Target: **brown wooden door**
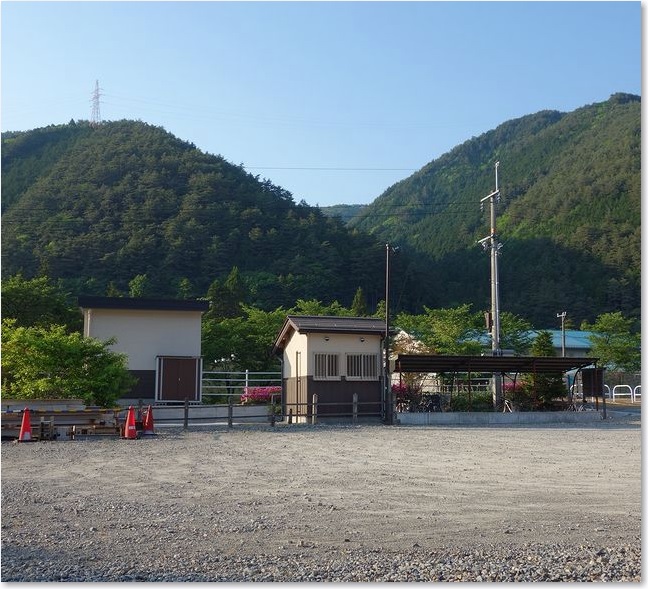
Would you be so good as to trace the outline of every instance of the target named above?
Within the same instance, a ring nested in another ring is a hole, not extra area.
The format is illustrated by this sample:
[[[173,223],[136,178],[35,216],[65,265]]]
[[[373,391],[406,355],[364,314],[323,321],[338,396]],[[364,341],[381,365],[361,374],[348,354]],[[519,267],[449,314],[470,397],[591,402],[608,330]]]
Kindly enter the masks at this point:
[[[161,401],[183,401],[187,399],[190,401],[200,401],[200,358],[186,358],[160,357],[158,367],[158,393],[157,398]]]

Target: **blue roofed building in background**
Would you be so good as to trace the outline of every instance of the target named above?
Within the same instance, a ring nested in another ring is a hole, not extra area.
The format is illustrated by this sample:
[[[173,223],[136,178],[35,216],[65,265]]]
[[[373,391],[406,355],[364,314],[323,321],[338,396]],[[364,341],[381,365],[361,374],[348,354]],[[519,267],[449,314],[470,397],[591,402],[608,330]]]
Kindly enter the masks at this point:
[[[565,330],[565,357],[585,357],[590,354],[592,345],[589,337],[595,335],[594,332],[577,330]],[[529,334],[533,341],[540,332],[549,332],[552,337],[553,346],[557,356],[562,356],[562,330],[558,329],[548,329],[544,330],[532,330]]]
[[[565,330],[565,357],[586,357],[590,355],[592,344],[589,338],[596,334],[592,331],[570,330]],[[525,333],[531,345],[540,332],[547,332],[551,334],[553,346],[556,356],[562,356],[562,330],[558,329],[534,329]],[[485,354],[490,354],[490,334],[485,332],[476,339],[483,345]],[[514,351],[504,349],[502,353],[506,356],[510,356],[514,355]]]

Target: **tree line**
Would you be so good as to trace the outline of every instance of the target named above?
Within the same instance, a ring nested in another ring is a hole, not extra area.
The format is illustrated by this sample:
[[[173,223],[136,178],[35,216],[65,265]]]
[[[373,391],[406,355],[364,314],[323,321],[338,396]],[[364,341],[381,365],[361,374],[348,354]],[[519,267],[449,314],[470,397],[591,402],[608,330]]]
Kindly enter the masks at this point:
[[[81,313],[73,299],[61,284],[44,277],[28,279],[19,274],[3,281],[2,304],[2,376],[3,394],[8,398],[37,398],[78,397],[93,405],[109,406],[133,385],[132,378],[126,369],[127,358],[110,350],[111,341],[100,341],[82,337]],[[278,369],[278,359],[272,355],[272,345],[287,315],[368,316],[369,312],[365,296],[361,288],[357,289],[351,305],[347,308],[336,301],[326,304],[316,299],[298,300],[289,308],[280,307],[268,312],[243,302],[238,270],[234,268],[223,283],[215,285],[205,297],[211,304],[202,321],[202,352],[206,369],[267,371]],[[483,315],[468,303],[452,308],[427,308],[420,314],[401,312],[395,315],[393,325],[415,336],[429,354],[480,354],[483,349]],[[596,332],[592,339],[592,355],[601,358],[601,365],[620,370],[635,371],[640,369],[640,335],[632,330],[632,320],[615,311],[603,314],[592,324],[584,323],[581,328]],[[502,346],[521,354],[533,352],[533,343],[528,335],[532,325],[523,318],[510,313],[502,313]],[[385,318],[385,303],[381,301],[373,316]],[[408,351],[393,345],[395,351]]]

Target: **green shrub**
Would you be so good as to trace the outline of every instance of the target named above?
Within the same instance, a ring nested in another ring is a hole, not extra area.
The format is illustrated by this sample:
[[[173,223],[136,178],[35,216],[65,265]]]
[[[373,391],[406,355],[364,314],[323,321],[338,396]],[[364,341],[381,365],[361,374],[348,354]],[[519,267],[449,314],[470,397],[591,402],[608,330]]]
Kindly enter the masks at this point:
[[[113,407],[118,398],[130,391],[136,381],[127,368],[126,356],[109,350],[112,340],[104,342],[91,338],[83,337],[79,332],[67,333],[64,326],[58,325],[47,327],[16,327],[15,319],[3,319],[2,324],[2,389],[4,398],[21,399],[51,399],[74,398],[82,399],[87,405],[96,405],[102,407]]]
[[[449,404],[449,410],[459,412],[487,412],[493,410],[492,401],[492,394],[489,392],[476,392],[469,395],[463,392],[461,393],[454,393],[451,398]]]

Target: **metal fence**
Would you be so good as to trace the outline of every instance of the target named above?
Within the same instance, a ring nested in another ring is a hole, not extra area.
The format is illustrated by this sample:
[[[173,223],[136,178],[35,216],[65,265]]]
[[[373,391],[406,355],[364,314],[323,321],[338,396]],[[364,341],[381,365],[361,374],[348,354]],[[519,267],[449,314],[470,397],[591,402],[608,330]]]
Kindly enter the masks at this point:
[[[321,421],[342,420],[356,423],[361,419],[368,419],[373,420],[381,418],[383,414],[380,401],[375,400],[367,401],[359,401],[358,394],[354,393],[348,402],[320,402],[317,394],[313,394],[311,403],[287,403],[282,406],[281,419],[290,424],[294,422],[315,424]]]
[[[204,405],[196,405],[186,401],[183,406],[155,406],[154,411],[155,425],[182,425],[186,430],[191,426],[218,424],[227,424],[228,428],[238,425],[248,423],[256,424],[263,423],[275,426],[278,421],[287,424],[299,423],[313,424],[331,420],[356,423],[367,418],[376,419],[382,415],[379,410],[371,411],[378,404],[376,401],[362,402],[358,400],[358,395],[354,394],[348,403],[330,402],[319,402],[316,393],[310,403],[281,403],[281,395],[273,395],[269,404],[243,405],[234,402],[237,395],[229,395],[227,403]],[[144,408],[140,407],[138,415]],[[335,406],[338,410],[330,410]],[[369,405],[373,406],[370,410]]]
[[[204,371],[202,374],[202,396],[210,400],[221,397],[225,400],[225,404],[229,403],[230,398],[242,395],[248,387],[271,386],[281,386],[282,382],[281,377],[281,372],[274,371],[260,372],[246,371]]]
[[[619,384],[612,387],[604,383],[605,394],[606,398],[611,398],[614,403],[618,399],[626,398],[626,397],[630,399],[631,403],[635,403],[640,402],[641,396],[641,386],[640,384],[634,387],[626,384]]]

